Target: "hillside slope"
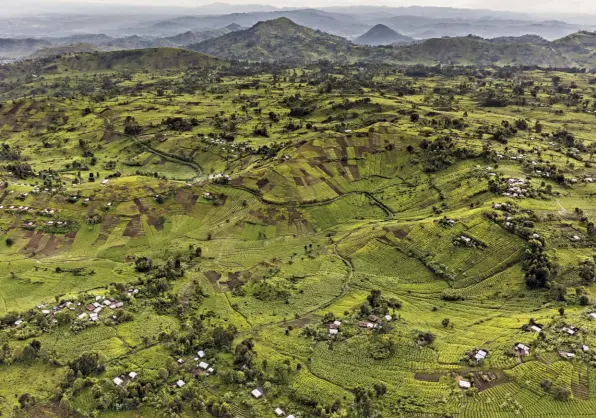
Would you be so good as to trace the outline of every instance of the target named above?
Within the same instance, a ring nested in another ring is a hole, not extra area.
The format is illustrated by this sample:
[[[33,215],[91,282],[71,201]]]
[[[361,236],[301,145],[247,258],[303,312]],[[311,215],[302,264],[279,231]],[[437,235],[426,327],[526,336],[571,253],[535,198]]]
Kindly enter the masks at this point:
[[[31,60],[0,66],[0,80],[10,78],[36,74],[36,75],[49,74],[66,71],[73,72],[130,71],[134,72],[145,71],[157,71],[175,69],[218,67],[227,64],[216,58],[192,51],[172,48],[155,48],[148,49],[63,55],[59,57]]]
[[[277,19],[258,23],[249,29],[232,33],[194,45],[189,45],[190,49],[225,59],[231,59],[257,61],[270,61],[279,60],[287,62],[307,62],[322,59],[345,60],[353,45],[346,39],[301,26],[286,18]]]
[[[535,45],[524,43],[499,43],[472,36],[454,38],[438,38],[426,40],[412,45],[398,47],[399,60],[406,62],[439,62],[448,64],[471,65],[489,65],[493,64],[506,65],[522,65],[557,66],[573,66],[573,61],[548,46]]]

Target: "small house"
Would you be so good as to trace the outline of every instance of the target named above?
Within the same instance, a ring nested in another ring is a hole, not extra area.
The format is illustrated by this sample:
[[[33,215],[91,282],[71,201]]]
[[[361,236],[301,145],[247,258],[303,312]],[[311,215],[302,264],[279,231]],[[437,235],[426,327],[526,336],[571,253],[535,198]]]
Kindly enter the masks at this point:
[[[521,356],[528,356],[530,353],[530,348],[527,346],[523,344],[520,343],[515,346],[516,355],[517,354]]]
[[[252,396],[257,399],[261,398],[263,396],[262,392],[258,389],[254,389],[251,393]]]
[[[387,322],[390,322],[392,320],[392,316],[387,314],[388,315],[384,315],[386,316],[384,317]]]
[[[576,334],[576,332],[577,332],[575,327],[563,327],[561,331],[567,333],[568,335],[572,335],[572,336]]]
[[[337,335],[339,332],[339,330],[334,328],[330,328],[329,331],[329,335]]]
[[[589,315],[592,319],[596,319],[596,313],[590,313]]]
[[[476,361],[484,360],[486,357],[488,353],[487,351],[481,349],[476,351],[473,357]]]
[[[585,352],[589,351],[589,347],[586,345],[582,345],[582,350]]]
[[[572,359],[576,357],[574,353],[564,351],[560,351],[559,353],[561,356],[562,357],[568,359]]]
[[[535,325],[533,325],[529,328],[533,331],[540,333],[542,330],[539,326]]]
[[[281,417],[284,415],[284,411],[280,408],[279,407],[275,409],[275,412],[276,416]]]
[[[374,315],[369,315],[368,318],[369,321],[372,322],[376,322],[378,321],[378,317]]]
[[[178,364],[183,364],[184,362],[185,361],[181,358],[180,357],[177,361]]]
[[[470,389],[471,387],[471,383],[469,381],[463,380],[459,380],[458,385],[461,389]]]
[[[185,384],[186,383],[182,380],[178,380],[176,383],[176,385],[178,388],[182,388]]]
[[[125,382],[119,377],[115,377],[113,380],[114,384],[118,386],[122,385]]]
[[[197,351],[199,352],[197,353],[199,358],[201,358],[201,359],[205,357],[205,352],[203,350],[199,350],[201,351]]]
[[[200,362],[199,365],[199,367],[205,370],[207,370],[209,368],[209,364],[204,362]]]
[[[335,320],[333,323],[334,326],[337,327],[341,326],[341,321]]]

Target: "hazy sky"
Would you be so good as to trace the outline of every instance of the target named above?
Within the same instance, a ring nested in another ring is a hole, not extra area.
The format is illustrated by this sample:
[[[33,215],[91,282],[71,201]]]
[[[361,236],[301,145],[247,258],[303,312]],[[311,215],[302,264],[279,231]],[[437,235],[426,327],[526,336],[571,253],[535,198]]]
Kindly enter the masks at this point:
[[[425,6],[437,6],[467,8],[477,8],[539,13],[561,13],[579,15],[588,13],[596,15],[596,0],[501,0],[497,1],[491,0],[302,0],[298,2],[294,0],[223,0],[220,2],[239,4],[267,4],[279,7],[318,7],[348,5],[355,5],[406,6],[414,5]],[[214,3],[214,0],[23,0],[27,4],[36,3],[45,7],[68,3],[72,4],[95,3],[111,3],[121,5],[128,4],[162,6],[187,6],[191,7]],[[0,0],[0,6],[8,6],[9,9],[18,7],[24,2],[20,0]]]

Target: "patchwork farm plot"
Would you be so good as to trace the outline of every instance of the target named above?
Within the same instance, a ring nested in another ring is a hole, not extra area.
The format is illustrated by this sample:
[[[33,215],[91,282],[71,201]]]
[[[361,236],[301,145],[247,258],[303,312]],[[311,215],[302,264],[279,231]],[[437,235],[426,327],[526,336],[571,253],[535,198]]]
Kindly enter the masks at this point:
[[[0,119],[0,374],[0,411],[3,416],[360,417],[378,416],[537,417],[593,416],[596,409],[596,343],[595,190],[593,115],[595,76],[584,72],[421,67],[421,76],[382,66],[309,66],[301,69],[231,64],[187,52],[147,50],[130,61],[115,57],[110,68],[98,63],[96,54],[57,58],[54,66],[16,64],[2,72]],[[185,64],[166,68],[155,64],[156,54]]]

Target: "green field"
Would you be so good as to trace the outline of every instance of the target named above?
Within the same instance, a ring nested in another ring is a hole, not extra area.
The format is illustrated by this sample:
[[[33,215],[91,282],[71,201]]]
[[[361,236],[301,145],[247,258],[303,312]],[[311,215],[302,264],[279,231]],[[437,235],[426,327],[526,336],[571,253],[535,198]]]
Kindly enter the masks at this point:
[[[587,72],[455,67],[437,68],[423,77],[407,76],[405,69],[374,66],[243,67],[185,51],[165,49],[109,55],[109,66],[94,55],[60,57],[52,69],[21,63],[5,68],[0,96],[0,368],[0,416],[203,417],[274,417],[277,406],[297,417],[555,417],[596,415],[596,320],[588,314],[595,312],[596,172],[593,165],[596,76]],[[529,346],[528,356],[515,351],[516,344]],[[479,349],[489,354],[476,362]],[[486,97],[498,97],[498,107]]]

